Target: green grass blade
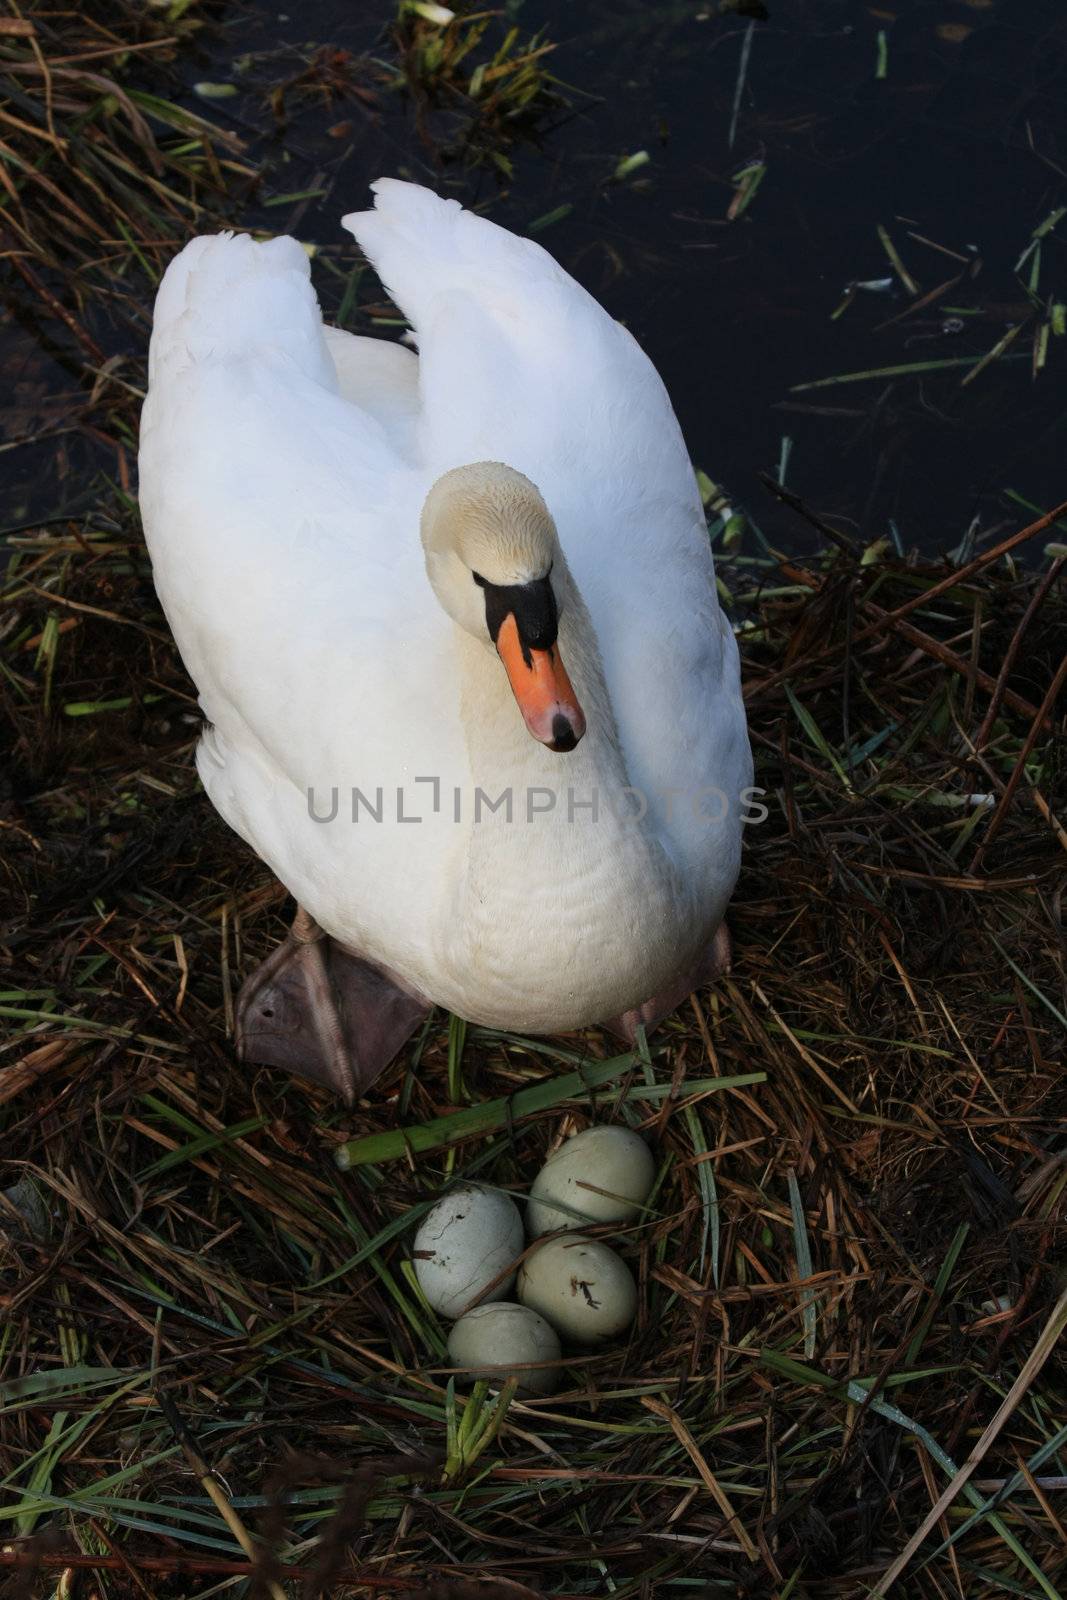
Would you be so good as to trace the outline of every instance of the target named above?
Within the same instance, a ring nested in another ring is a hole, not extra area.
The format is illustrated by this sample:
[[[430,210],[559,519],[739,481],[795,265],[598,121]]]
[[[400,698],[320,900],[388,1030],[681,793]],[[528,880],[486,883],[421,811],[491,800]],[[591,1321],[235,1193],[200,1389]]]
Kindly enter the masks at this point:
[[[970,1223],[964,1222],[959,1226],[936,1278],[930,1302],[908,1347],[905,1357],[905,1364],[910,1367],[915,1364],[933,1318],[942,1299],[951,1275],[970,1230]]]
[[[814,1274],[804,1209],[795,1172],[791,1167],[787,1175],[798,1275],[802,1279],[808,1279]],[[807,1290],[801,1296],[805,1356],[809,1361],[814,1357],[817,1337],[817,1318],[814,1292]]]
[[[508,1097],[501,1097],[422,1124],[368,1135],[337,1147],[334,1158],[341,1169],[403,1158],[408,1151],[414,1154],[447,1147],[475,1135],[495,1131],[520,1118],[550,1109],[610,1083],[634,1068],[634,1057],[630,1053],[604,1061],[587,1063],[573,1072],[532,1085]],[[764,1080],[765,1075],[757,1072],[712,1080],[717,1090],[750,1085]]]

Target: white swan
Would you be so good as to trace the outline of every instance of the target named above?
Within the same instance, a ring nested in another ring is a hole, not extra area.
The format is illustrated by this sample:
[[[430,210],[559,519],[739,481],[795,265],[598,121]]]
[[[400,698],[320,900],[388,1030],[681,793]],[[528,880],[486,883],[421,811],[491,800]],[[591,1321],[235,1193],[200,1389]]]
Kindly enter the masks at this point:
[[[344,220],[413,325],[419,352],[323,326],[300,244],[225,235],[194,239],[168,268],[157,298],[140,458],[141,507],[158,592],[208,722],[197,767],[212,803],[294,894],[300,909],[288,942],[244,985],[237,1043],[244,1056],[326,1081],[351,1100],[385,1066],[433,1002],[480,1024],[545,1033],[611,1020],[627,1034],[665,1013],[723,960],[721,921],[739,866],[743,793],[752,780],[735,641],[720,612],[701,506],[679,428],[658,374],[632,338],[540,248],[416,185],[381,179],[375,209]]]

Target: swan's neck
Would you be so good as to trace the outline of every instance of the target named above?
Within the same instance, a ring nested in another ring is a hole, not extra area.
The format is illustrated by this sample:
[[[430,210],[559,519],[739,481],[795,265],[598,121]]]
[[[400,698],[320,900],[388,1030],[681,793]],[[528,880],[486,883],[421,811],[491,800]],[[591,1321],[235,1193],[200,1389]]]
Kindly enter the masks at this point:
[[[511,785],[515,810],[525,814],[530,786],[549,791],[557,798],[552,808],[543,794],[533,800],[533,815],[543,815],[551,824],[573,826],[568,819],[594,813],[581,805],[599,791],[599,810],[623,801],[630,782],[591,621],[571,580],[569,597],[559,625],[559,651],[586,715],[588,732],[573,751],[558,754],[543,746],[528,733],[496,653],[457,628],[461,673],[461,706],[473,782],[492,793]]]
[[[482,1020],[491,1021],[514,1003],[515,968],[528,972],[531,990],[559,981],[564,971],[573,985],[574,1014],[611,1016],[647,999],[640,986],[668,982],[691,950],[697,929],[695,899],[651,819],[635,820],[640,800],[631,787],[592,626],[586,608],[572,591],[560,621],[559,650],[586,715],[587,732],[574,751],[554,753],[529,736],[496,655],[458,628],[462,710],[468,749],[471,791],[458,927],[466,930],[465,946],[455,959],[478,961],[486,1008]],[[501,972],[501,991],[494,1009],[494,970]]]

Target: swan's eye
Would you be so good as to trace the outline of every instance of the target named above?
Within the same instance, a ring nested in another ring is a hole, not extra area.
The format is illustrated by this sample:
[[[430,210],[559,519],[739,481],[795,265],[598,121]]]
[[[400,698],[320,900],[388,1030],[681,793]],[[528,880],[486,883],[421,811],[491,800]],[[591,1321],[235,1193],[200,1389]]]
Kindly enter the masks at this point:
[[[548,576],[522,584],[500,585],[481,579],[475,573],[475,579],[484,590],[487,628],[491,639],[496,644],[502,623],[508,615],[514,618],[524,655],[532,649],[547,651],[555,645],[558,629],[558,611],[552,586]]]
[[[472,576],[475,584],[482,588],[486,588],[486,580],[476,571],[472,571]]]

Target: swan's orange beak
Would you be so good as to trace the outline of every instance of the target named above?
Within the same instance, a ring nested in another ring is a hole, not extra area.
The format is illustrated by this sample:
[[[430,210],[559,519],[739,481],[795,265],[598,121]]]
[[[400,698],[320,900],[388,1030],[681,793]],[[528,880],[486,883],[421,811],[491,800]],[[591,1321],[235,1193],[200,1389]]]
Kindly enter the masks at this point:
[[[527,648],[523,646],[515,616],[509,613],[501,623],[496,641],[496,647],[506,670],[512,690],[529,732],[538,740],[559,753],[572,750],[584,734],[586,727],[585,717],[561,659],[557,643],[546,649]]]

